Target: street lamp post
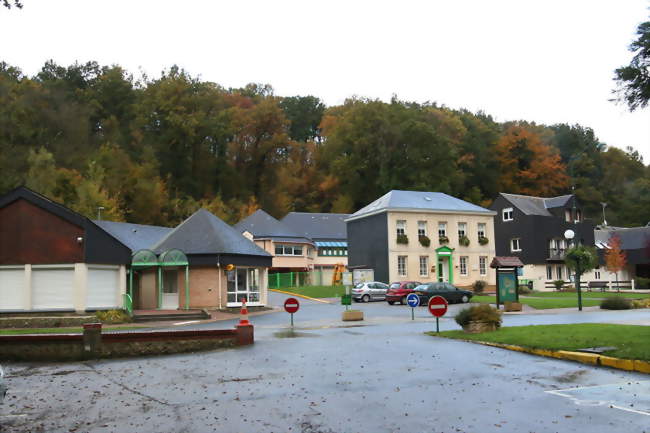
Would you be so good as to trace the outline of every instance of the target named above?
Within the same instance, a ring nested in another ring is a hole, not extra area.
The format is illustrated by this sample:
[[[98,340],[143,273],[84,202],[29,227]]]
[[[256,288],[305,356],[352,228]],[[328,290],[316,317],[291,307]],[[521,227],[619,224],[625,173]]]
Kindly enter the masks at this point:
[[[607,205],[607,203],[603,202],[601,202],[603,214],[603,226],[607,226],[607,224],[605,214],[605,209]]]
[[[580,258],[577,258],[576,267],[574,274],[575,284],[578,296],[578,307],[579,311],[582,311],[581,285],[580,279],[582,272],[583,267]],[[565,230],[564,236],[568,241],[571,244],[575,236],[575,232],[571,229]]]
[[[103,206],[98,206],[97,208],[98,214],[97,219],[100,220],[101,220],[101,211],[105,209]]]

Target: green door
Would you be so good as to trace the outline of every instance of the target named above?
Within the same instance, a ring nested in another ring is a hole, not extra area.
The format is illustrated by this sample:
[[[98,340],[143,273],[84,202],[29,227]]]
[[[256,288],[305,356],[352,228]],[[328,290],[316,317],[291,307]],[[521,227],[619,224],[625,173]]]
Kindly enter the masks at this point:
[[[499,301],[502,303],[509,301],[516,302],[517,298],[516,289],[516,275],[513,273],[498,273],[498,279]]]

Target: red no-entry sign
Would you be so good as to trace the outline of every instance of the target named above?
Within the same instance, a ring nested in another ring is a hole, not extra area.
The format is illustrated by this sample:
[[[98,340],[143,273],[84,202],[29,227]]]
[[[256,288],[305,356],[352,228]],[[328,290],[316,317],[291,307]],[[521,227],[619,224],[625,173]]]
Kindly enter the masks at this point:
[[[439,318],[443,316],[447,311],[448,307],[448,303],[445,298],[439,296],[435,296],[429,299],[428,306],[429,312],[434,316]]]
[[[284,304],[284,307],[285,311],[292,314],[298,311],[299,309],[299,303],[297,299],[295,298],[287,298]]]

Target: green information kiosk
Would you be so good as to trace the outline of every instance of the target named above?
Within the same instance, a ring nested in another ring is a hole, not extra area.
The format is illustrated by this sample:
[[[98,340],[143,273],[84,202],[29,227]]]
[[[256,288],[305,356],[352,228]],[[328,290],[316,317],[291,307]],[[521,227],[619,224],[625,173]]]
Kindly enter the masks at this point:
[[[519,298],[518,287],[518,269],[524,266],[520,259],[517,257],[494,257],[491,263],[490,267],[496,269],[496,285],[497,289],[496,294],[496,299],[497,309],[499,309],[500,304],[510,301],[511,302],[518,302]]]

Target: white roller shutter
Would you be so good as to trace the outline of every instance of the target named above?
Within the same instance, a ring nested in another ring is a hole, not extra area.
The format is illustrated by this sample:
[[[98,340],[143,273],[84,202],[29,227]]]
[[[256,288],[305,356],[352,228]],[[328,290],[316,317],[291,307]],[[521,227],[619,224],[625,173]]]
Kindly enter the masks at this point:
[[[88,272],[87,285],[88,283],[86,309],[93,309],[115,308],[120,305],[119,298],[119,268],[95,268],[89,267]]]
[[[38,268],[32,267],[32,301],[33,309],[40,310],[63,309],[74,309],[74,268]]]
[[[23,296],[25,288],[24,279],[25,281],[25,272],[24,268],[16,268],[12,269],[0,269],[0,310],[21,310],[24,308],[23,303]]]

